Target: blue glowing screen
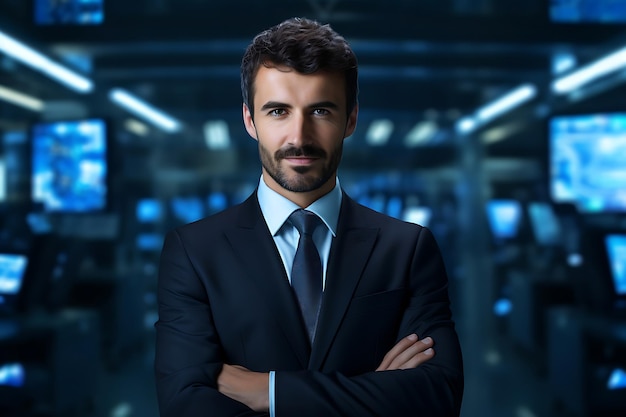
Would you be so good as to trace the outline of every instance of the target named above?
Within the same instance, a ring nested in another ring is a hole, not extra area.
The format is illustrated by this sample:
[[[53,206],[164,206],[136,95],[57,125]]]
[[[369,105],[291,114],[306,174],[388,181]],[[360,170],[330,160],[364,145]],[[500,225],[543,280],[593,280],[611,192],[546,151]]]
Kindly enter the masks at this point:
[[[606,246],[614,288],[617,294],[622,295],[626,295],[626,235],[611,234],[606,236],[605,239]]]
[[[626,2],[622,0],[550,0],[550,17],[553,22],[558,23],[622,23],[626,22]]]
[[[198,197],[175,197],[170,201],[170,205],[174,218],[180,223],[188,223],[201,219],[205,214],[205,209],[203,200]]]
[[[487,216],[490,228],[494,237],[498,239],[509,239],[514,238],[517,236],[522,216],[522,210],[521,205],[517,200],[501,199],[495,199],[487,202],[486,206]]]
[[[104,0],[35,0],[34,6],[34,20],[36,24],[43,25],[98,25],[103,23],[104,19]]]
[[[46,212],[86,212],[102,210],[107,206],[107,177],[108,173],[107,154],[106,125],[104,121],[97,119],[91,120],[43,123],[35,125],[33,129],[32,147],[32,186],[31,191],[33,201],[42,204]]]
[[[138,201],[136,207],[136,217],[139,222],[144,223],[152,223],[157,222],[161,220],[163,216],[163,206],[162,202],[157,199],[153,198],[145,198]]]
[[[536,242],[540,245],[554,245],[559,243],[561,239],[561,231],[560,224],[554,212],[549,204],[542,202],[531,202],[528,206],[528,211],[530,222]]]
[[[28,261],[27,256],[20,254],[4,254],[0,253],[0,296],[3,294],[8,294],[13,295],[18,294],[21,288]]]
[[[10,363],[8,364],[4,364],[0,366],[0,386],[23,387],[25,380],[25,373],[23,365],[19,363]]]
[[[626,211],[626,114],[615,114],[605,114],[555,117],[550,122],[550,191],[553,201],[559,203],[573,203],[582,213],[621,212]]]
[[[612,370],[612,371],[607,382],[607,388],[610,390],[626,389],[626,371],[620,368],[616,368]]]

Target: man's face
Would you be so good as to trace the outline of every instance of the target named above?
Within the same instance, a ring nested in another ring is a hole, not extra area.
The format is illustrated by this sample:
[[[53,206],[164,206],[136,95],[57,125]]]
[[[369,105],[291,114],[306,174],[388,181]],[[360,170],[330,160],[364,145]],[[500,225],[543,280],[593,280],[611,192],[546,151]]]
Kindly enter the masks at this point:
[[[341,159],[344,138],[352,134],[356,125],[357,108],[348,118],[346,114],[345,81],[341,74],[322,72],[309,75],[304,75],[285,67],[271,68],[261,66],[255,79],[254,107],[255,111],[254,118],[244,104],[244,123],[249,134],[258,141],[260,157],[264,173],[264,179],[269,187],[280,193],[314,193],[319,197],[334,188],[337,169]]]

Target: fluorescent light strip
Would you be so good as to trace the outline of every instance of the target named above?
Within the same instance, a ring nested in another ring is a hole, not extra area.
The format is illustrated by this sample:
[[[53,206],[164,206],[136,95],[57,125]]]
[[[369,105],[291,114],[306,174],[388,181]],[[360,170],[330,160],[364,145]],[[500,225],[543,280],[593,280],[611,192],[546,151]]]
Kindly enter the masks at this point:
[[[180,122],[160,110],[159,110],[121,88],[115,88],[110,91],[109,98],[114,102],[137,116],[142,118],[159,128],[169,133],[174,133],[180,130],[181,126]]]
[[[20,42],[0,31],[0,51],[18,61],[39,71],[61,83],[73,90],[82,93],[86,93],[91,92],[94,88],[93,82],[87,78],[61,65],[54,62],[49,58]]]
[[[489,104],[481,108],[476,112],[476,116],[479,121],[483,123],[486,123],[530,100],[537,95],[537,88],[531,84],[525,84],[515,88],[515,89]]]
[[[38,112],[43,110],[45,106],[44,102],[38,99],[9,88],[0,85],[0,99],[21,107],[34,111]]]
[[[558,94],[565,94],[577,89],[590,82],[600,77],[620,69],[626,67],[626,47],[625,47],[606,56],[590,64],[585,66],[574,72],[555,80],[552,85],[553,91]]]
[[[461,119],[456,123],[455,127],[457,132],[461,134],[468,134],[475,130],[478,126],[477,120],[471,116],[466,116]]]
[[[506,113],[534,98],[537,94],[537,88],[532,84],[525,84],[516,88],[495,101],[480,108],[473,115],[464,117],[457,122],[455,126],[456,130],[459,134],[466,135],[471,133],[481,126]]]

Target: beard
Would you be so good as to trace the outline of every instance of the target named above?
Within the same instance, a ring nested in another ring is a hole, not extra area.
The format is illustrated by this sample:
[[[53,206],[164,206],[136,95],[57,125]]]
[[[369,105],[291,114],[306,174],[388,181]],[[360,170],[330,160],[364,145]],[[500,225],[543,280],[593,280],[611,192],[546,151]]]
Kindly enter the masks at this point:
[[[302,147],[292,147],[282,148],[278,150],[272,155],[259,141],[258,144],[261,164],[270,177],[283,188],[291,192],[310,192],[318,189],[328,182],[336,173],[342,156],[343,146],[343,141],[339,142],[337,147],[332,150],[329,155],[324,149],[310,145],[306,145]],[[318,158],[325,162],[321,167],[315,166],[307,166],[285,167],[281,164],[284,159],[293,156],[308,156]]]

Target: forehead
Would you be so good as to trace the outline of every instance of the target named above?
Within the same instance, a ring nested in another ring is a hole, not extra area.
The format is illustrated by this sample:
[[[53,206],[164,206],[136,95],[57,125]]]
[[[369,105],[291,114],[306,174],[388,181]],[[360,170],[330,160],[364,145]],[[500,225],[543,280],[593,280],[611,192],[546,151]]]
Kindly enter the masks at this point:
[[[254,84],[254,98],[255,106],[266,101],[279,101],[283,102],[300,101],[332,101],[341,106],[345,106],[345,79],[342,73],[324,71],[320,71],[310,74],[302,74],[289,67],[281,66],[261,66],[257,72]]]

